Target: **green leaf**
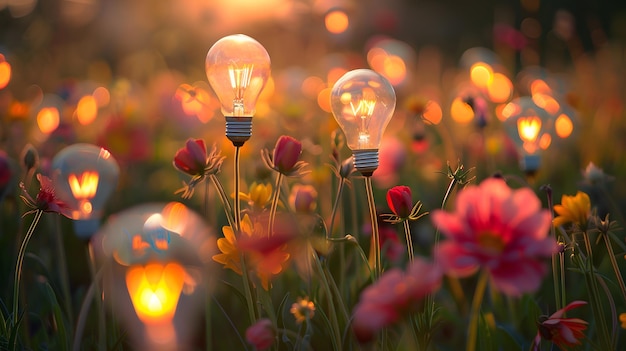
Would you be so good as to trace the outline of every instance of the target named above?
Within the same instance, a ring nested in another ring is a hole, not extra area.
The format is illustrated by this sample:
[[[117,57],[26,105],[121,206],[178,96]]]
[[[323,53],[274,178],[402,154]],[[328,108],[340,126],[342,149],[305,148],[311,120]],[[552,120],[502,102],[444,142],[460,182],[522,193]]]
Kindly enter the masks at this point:
[[[50,284],[46,280],[43,284],[44,291],[46,300],[51,308],[56,324],[57,328],[58,344],[59,350],[69,350],[69,339],[65,325],[64,318],[59,304],[53,289]]]

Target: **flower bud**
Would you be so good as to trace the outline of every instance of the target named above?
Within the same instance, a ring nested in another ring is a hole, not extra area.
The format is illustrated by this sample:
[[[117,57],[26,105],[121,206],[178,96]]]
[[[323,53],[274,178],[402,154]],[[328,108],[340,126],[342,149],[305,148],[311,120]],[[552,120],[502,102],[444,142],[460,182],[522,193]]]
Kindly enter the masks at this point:
[[[393,213],[400,218],[408,218],[411,213],[412,207],[413,206],[411,189],[406,186],[396,186],[388,190],[387,195],[387,201],[388,205]]]
[[[298,161],[302,150],[302,143],[292,137],[283,135],[278,140],[275,147],[273,155],[273,161],[276,168],[279,172],[285,174],[291,171]]]
[[[316,190],[313,186],[309,185],[295,185],[292,190],[290,195],[289,202],[292,208],[297,212],[304,213],[308,213],[314,211],[316,207],[317,203],[316,203],[318,194]]]
[[[27,173],[37,168],[39,164],[39,156],[37,151],[32,144],[27,144],[23,149],[21,155],[20,160],[21,158],[22,165]]]
[[[263,350],[267,349],[274,343],[275,337],[275,330],[270,319],[264,318],[259,320],[253,325],[248,328],[245,333],[246,340],[258,350]]]

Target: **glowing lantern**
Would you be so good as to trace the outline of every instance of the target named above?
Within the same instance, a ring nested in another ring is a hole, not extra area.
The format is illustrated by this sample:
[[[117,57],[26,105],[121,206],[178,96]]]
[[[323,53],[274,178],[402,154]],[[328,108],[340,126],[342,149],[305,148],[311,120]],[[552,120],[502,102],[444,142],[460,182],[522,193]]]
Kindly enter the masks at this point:
[[[528,97],[523,97],[514,100],[508,104],[502,109],[502,113],[506,118],[503,123],[509,136],[516,146],[520,155],[520,167],[529,174],[534,173],[538,168],[540,164],[540,155],[541,151],[550,145],[551,138],[548,131],[552,121],[551,115],[543,109],[535,104],[532,98]]]
[[[74,220],[74,226],[77,236],[88,239],[97,229],[104,210],[104,205],[117,185],[119,173],[119,167],[115,159],[106,149],[90,144],[79,143],[63,148],[52,160],[53,179],[57,196],[67,204],[72,209],[71,216]]]

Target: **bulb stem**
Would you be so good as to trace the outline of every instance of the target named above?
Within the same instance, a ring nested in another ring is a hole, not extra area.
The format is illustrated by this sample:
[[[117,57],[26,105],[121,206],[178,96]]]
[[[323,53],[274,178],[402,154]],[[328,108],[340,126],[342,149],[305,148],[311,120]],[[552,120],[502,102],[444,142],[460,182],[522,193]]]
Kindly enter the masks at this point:
[[[374,171],[378,168],[379,164],[379,149],[361,149],[359,150],[353,150],[355,168],[364,176],[368,177],[372,175]]]
[[[226,129],[225,133],[227,138],[232,142],[235,147],[243,146],[246,141],[251,137],[252,133],[252,117],[242,117],[226,116]]]

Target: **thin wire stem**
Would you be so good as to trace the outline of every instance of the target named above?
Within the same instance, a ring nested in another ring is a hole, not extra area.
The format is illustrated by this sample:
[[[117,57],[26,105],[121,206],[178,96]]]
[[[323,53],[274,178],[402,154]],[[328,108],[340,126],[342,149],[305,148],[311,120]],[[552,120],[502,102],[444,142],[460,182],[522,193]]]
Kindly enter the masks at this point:
[[[41,218],[43,211],[41,210],[36,210],[34,218],[21,244],[18,254],[15,273],[13,295],[13,328],[17,327],[18,314],[19,300],[19,289],[20,283],[23,264],[23,260],[25,255],[27,246],[32,236],[37,225]]]
[[[609,256],[611,264],[618,281],[624,300],[626,301],[626,286],[623,279],[617,262],[615,258],[615,254],[610,241],[611,240],[609,236],[603,233],[601,234],[604,239]]]
[[[406,239],[408,256],[409,262],[412,263],[414,259],[414,255],[412,239],[410,229],[410,225],[408,220],[404,220],[403,223],[404,230]]]
[[[223,206],[227,220],[231,228],[235,229],[233,214],[233,210],[229,200],[223,187],[216,175],[212,174],[208,176],[209,178],[216,189]],[[239,198],[237,192],[235,195],[235,202],[238,202]]]
[[[329,229],[327,232],[327,239],[333,236],[334,223],[336,216],[336,214],[338,210],[339,204],[345,183],[345,179],[341,177],[340,178],[338,186],[338,190],[334,201],[329,224]]]
[[[372,239],[370,253],[371,255],[373,252],[374,260],[374,276],[376,281],[381,276],[382,272],[381,262],[380,239],[378,224],[377,220],[375,204],[374,200],[371,177],[367,176],[365,179],[365,184],[367,197],[370,216],[372,231]]]
[[[268,234],[267,232],[268,237],[273,235],[274,222],[275,218],[280,195],[280,189],[283,177],[283,173],[278,173],[275,183],[275,187],[273,196],[271,204],[269,219],[268,230]]]

